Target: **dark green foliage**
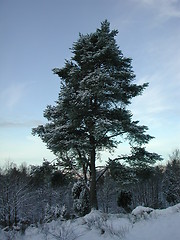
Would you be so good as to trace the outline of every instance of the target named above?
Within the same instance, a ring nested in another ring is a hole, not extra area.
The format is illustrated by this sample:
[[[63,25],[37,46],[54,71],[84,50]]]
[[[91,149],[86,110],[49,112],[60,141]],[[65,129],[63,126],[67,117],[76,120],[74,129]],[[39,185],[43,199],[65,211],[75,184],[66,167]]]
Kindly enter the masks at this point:
[[[54,170],[54,166],[49,162],[45,159],[44,160],[42,166],[31,166],[31,173],[32,179],[31,181],[33,185],[37,186],[41,186],[45,184],[48,185],[50,185],[51,180],[51,176]]]
[[[130,206],[132,202],[132,195],[130,191],[128,191],[122,190],[119,195],[118,198],[117,202],[118,206],[123,208],[126,212],[130,212],[131,210]]]
[[[138,168],[138,167],[134,169],[134,172],[136,176],[139,181],[144,181],[148,180],[153,177],[154,177],[154,169],[151,165],[151,167],[146,165],[147,166],[140,167],[142,168]]]
[[[134,168],[138,168],[143,169],[148,168],[146,167],[151,166],[158,161],[161,161],[162,159],[159,155],[155,153],[151,153],[145,150],[145,147],[141,147],[137,146],[139,147],[131,147],[131,155],[129,156],[124,156],[124,160],[131,166]]]
[[[58,170],[58,166],[54,165],[56,164],[51,164],[51,163],[44,159],[43,164],[40,166],[31,166],[31,181],[32,185],[37,187],[46,185],[47,186],[57,187],[62,186],[69,183],[70,181],[69,175],[64,173],[60,170]]]
[[[132,168],[129,167],[124,164],[122,164],[120,163],[118,158],[113,160],[109,159],[108,164],[108,169],[109,167],[111,177],[120,184],[123,185],[128,185],[133,183],[135,178],[135,174]]]
[[[65,175],[60,171],[56,171],[52,174],[51,181],[52,187],[57,187],[65,185],[68,181]]]

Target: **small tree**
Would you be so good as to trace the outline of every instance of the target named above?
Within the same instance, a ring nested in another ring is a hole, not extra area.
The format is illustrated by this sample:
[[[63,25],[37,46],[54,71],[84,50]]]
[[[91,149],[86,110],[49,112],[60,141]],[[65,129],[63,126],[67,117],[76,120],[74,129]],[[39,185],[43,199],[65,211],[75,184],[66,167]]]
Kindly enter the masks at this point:
[[[141,145],[147,143],[152,137],[144,132],[149,128],[138,125],[138,121],[133,121],[131,112],[127,108],[133,98],[141,94],[148,85],[147,83],[140,85],[134,84],[135,76],[131,64],[131,59],[124,57],[115,40],[118,31],[114,30],[110,31],[110,23],[106,20],[101,23],[101,28],[96,30],[94,33],[84,35],[80,34],[78,40],[73,45],[72,49],[73,56],[70,61],[66,61],[65,65],[62,69],[56,68],[52,71],[61,78],[61,87],[58,99],[55,106],[47,106],[43,116],[49,120],[47,124],[39,126],[33,129],[33,135],[37,134],[47,145],[50,150],[59,157],[59,161],[72,170],[77,172],[77,167],[82,170],[85,183],[88,177],[87,173],[89,172],[90,192],[90,198],[91,208],[97,208],[96,177],[96,161],[98,152],[106,149],[111,150],[118,146],[120,140],[125,139],[129,141],[131,145],[136,144],[140,150]],[[150,157],[147,161],[151,161]]]
[[[90,212],[89,196],[89,192],[87,188],[86,187],[83,182],[79,181],[75,183],[72,189],[73,198],[74,200],[74,204],[73,204],[75,212],[76,212],[81,216],[83,216]]]
[[[178,161],[180,165],[180,150],[179,149],[175,149],[172,153],[172,154],[169,155],[169,158],[171,162],[174,161],[176,161],[178,164]]]

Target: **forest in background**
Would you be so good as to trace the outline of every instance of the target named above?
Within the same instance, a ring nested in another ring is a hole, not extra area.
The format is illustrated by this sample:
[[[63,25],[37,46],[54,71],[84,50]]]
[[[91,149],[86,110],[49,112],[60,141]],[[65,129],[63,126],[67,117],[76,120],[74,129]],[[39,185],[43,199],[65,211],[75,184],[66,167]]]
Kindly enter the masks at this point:
[[[0,169],[0,227],[10,229],[16,227],[22,230],[31,224],[45,223],[57,219],[70,219],[87,214],[90,210],[89,203],[89,196],[85,184],[81,180],[80,175],[75,171],[73,176],[67,169],[62,167],[55,163],[51,163],[46,160],[39,166],[27,166],[24,164],[18,167],[12,162]],[[180,201],[180,152],[177,148],[169,157],[169,162],[165,165],[160,165],[143,168],[132,168],[115,161],[109,161],[109,164],[103,169],[97,167],[97,175],[100,176],[97,183],[98,209],[105,213],[126,213],[130,212],[137,206],[141,205],[159,209],[174,205]]]

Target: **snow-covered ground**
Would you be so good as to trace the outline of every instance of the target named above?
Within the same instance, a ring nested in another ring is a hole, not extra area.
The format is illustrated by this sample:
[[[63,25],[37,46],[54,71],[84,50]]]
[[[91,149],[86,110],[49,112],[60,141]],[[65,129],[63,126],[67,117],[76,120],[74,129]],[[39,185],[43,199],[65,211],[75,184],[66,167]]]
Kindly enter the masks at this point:
[[[120,239],[129,240],[180,240],[180,204],[176,205],[163,210],[154,210],[150,208],[140,207],[135,208],[132,213],[128,215],[112,214],[107,215],[98,211],[93,211],[89,214],[84,217],[79,218],[71,221],[53,221],[49,223],[42,225],[38,227],[32,226],[27,228],[25,234],[23,235],[19,233],[9,232],[3,232],[1,229],[0,236],[0,240],[12,239],[13,240],[57,240],[55,239],[64,240],[122,240]]]

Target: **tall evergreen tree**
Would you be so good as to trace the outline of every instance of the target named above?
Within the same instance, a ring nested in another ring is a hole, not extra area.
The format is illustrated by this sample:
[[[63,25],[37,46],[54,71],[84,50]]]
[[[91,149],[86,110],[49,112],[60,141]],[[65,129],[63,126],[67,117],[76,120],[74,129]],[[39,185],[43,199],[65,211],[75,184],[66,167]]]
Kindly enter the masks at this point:
[[[127,109],[133,98],[141,94],[148,85],[147,83],[140,85],[134,84],[135,76],[131,64],[131,59],[124,57],[116,42],[115,38],[118,32],[117,30],[110,30],[110,23],[106,20],[100,24],[102,26],[93,33],[84,35],[80,34],[78,40],[73,45],[72,50],[73,56],[70,61],[66,61],[63,68],[56,68],[52,71],[61,78],[61,87],[58,99],[55,106],[47,106],[44,116],[49,122],[43,126],[39,126],[33,129],[33,134],[37,134],[52,152],[57,155],[62,163],[74,170],[75,166],[79,166],[83,171],[85,182],[87,179],[87,173],[89,170],[90,180],[90,198],[91,208],[97,208],[96,179],[96,161],[98,152],[105,149],[110,150],[116,147],[120,142],[121,138],[128,140],[130,143],[139,147],[143,144],[147,143],[152,137],[146,133],[147,127],[138,125],[138,121],[133,121],[131,111]]]

